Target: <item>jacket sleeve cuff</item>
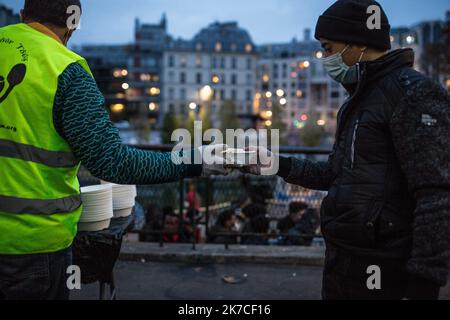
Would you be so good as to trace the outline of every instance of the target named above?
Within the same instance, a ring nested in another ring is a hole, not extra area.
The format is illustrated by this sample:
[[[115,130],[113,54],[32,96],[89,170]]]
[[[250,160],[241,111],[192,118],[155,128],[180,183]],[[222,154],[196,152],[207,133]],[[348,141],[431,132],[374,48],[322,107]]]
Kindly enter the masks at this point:
[[[291,170],[292,162],[291,158],[281,157],[280,155],[279,160],[279,170],[277,175],[283,178],[283,179],[287,179],[289,176]]]
[[[406,298],[410,300],[438,300],[440,292],[440,286],[434,282],[418,276],[412,275],[409,278],[406,291]]]

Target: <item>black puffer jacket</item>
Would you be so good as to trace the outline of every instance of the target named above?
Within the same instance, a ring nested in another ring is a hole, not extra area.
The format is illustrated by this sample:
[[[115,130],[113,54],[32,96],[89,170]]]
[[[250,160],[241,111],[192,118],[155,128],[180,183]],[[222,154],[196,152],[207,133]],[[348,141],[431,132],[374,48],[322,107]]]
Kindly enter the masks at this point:
[[[379,60],[360,64],[360,79],[357,88],[348,88],[351,96],[340,110],[334,150],[327,163],[321,163],[292,159],[282,159],[279,174],[288,182],[309,188],[330,191],[323,202],[321,211],[322,231],[327,243],[356,255],[395,259],[407,261],[409,272],[443,286],[447,282],[450,247],[450,97],[443,88],[413,69],[414,53],[410,48],[390,52]]]

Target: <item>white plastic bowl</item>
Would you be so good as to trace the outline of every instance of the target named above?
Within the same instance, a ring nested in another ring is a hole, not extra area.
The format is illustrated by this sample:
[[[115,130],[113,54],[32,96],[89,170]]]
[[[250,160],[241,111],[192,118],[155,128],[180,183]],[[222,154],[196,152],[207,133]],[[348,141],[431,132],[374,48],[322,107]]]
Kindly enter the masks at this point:
[[[79,222],[78,226],[78,230],[81,231],[88,232],[92,232],[101,231],[109,228],[111,220],[112,219],[107,219],[107,220],[92,222]]]

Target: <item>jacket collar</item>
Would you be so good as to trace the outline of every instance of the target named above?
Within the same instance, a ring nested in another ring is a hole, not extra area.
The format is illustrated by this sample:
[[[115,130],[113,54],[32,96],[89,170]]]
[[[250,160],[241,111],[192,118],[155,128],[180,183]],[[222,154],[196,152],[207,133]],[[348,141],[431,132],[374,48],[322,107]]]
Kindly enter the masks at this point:
[[[361,89],[367,84],[375,81],[381,78],[395,70],[400,68],[407,67],[413,67],[414,65],[415,55],[413,49],[408,48],[406,49],[400,49],[392,51],[383,56],[376,60],[372,61],[361,62],[359,65],[359,78],[361,82],[359,87]],[[349,93],[354,94],[358,86],[356,85],[348,85],[344,86]]]
[[[61,40],[54,32],[44,25],[38,22],[31,22],[26,24],[28,25],[28,26],[52,38],[57,41],[61,44],[63,44]]]

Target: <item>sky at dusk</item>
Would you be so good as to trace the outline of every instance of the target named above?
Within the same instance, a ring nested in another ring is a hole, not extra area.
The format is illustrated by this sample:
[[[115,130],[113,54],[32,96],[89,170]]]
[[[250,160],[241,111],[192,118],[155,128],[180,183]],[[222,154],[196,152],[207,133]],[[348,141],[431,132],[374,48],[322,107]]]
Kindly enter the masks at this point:
[[[134,19],[138,16],[142,22],[148,23],[158,22],[163,13],[167,13],[169,33],[175,37],[190,39],[203,27],[215,21],[238,21],[241,26],[249,31],[255,43],[259,44],[271,42],[286,42],[297,36],[299,40],[303,38],[303,28],[314,28],[317,18],[335,0],[81,0],[83,6],[82,29],[77,32],[71,41],[72,44],[110,44],[131,42],[133,38]],[[450,10],[450,0],[379,0],[385,9],[390,19],[392,26],[408,26],[424,20],[444,19],[446,10]],[[17,11],[23,6],[24,0],[0,0],[1,3]]]

